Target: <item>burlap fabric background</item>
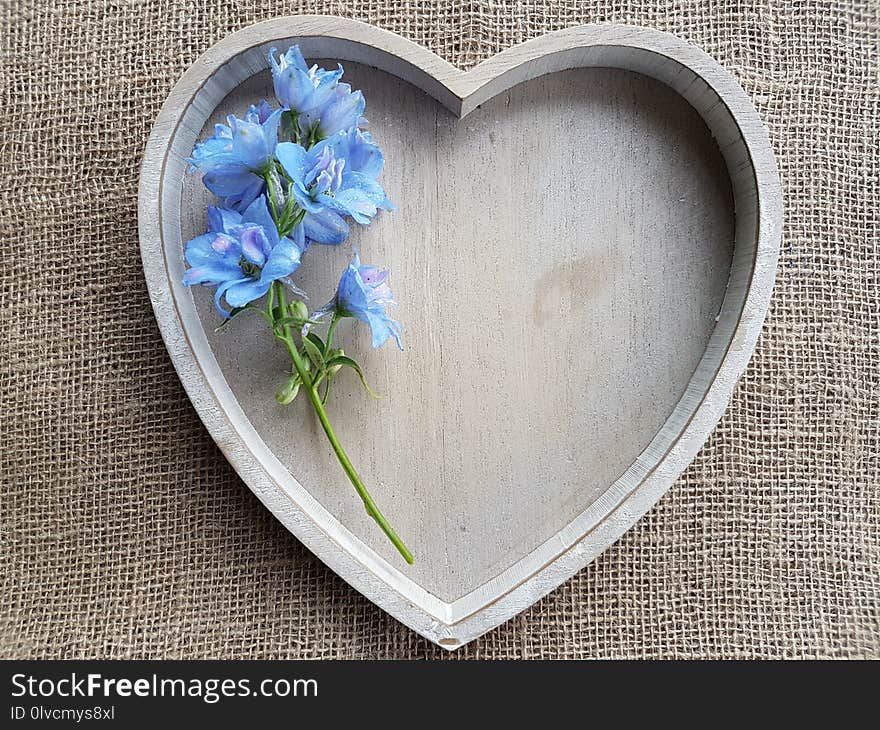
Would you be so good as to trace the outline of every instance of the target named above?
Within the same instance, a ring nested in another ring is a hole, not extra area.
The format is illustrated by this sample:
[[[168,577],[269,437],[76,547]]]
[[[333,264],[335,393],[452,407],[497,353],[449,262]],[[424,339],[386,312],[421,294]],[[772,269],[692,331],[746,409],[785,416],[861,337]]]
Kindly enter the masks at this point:
[[[304,12],[351,16],[397,31],[465,68],[519,41],[583,21],[640,24],[676,33],[708,50],[739,78],[769,126],[785,189],[786,223],[777,286],[763,338],[725,417],[690,469],[652,512],[595,563],[525,613],[459,652],[459,657],[880,657],[880,442],[878,438],[880,225],[880,15],[876,2],[784,2],[741,0],[650,2],[356,0],[352,2],[133,0],[0,0],[2,67],[0,117],[2,340],[0,654],[4,657],[440,657],[443,653],[394,621],[331,573],[276,522],[238,479],[195,416],[167,357],[145,292],[135,227],[138,171],[143,144],[166,93],[196,56],[232,30],[271,16]]]

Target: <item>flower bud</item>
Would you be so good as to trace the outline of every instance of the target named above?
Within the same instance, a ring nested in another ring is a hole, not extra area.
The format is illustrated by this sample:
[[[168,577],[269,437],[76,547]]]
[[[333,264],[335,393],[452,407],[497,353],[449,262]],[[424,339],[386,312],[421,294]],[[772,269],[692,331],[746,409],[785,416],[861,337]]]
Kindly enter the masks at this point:
[[[288,405],[297,397],[300,387],[300,383],[297,376],[292,376],[276,394],[276,401],[282,405]]]
[[[291,316],[304,323],[309,319],[309,313],[306,305],[302,300],[297,300],[291,303],[290,308]]]

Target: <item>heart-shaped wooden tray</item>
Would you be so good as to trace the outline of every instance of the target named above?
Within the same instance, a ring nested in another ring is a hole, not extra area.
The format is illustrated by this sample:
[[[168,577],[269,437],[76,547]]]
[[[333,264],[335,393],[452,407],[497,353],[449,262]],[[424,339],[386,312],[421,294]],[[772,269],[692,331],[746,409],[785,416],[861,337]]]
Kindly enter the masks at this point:
[[[629,528],[673,484],[715,426],[756,344],[774,280],[782,214],[776,166],[766,132],[746,95],[731,75],[698,48],[667,34],[630,26],[586,26],[568,29],[513,47],[465,73],[397,35],[352,20],[294,16],[265,22],[235,33],[207,51],[181,79],[163,106],[146,149],[141,178],[139,217],[143,262],[157,320],[183,384],[206,426],[245,482],[287,527],[340,576],[396,618],[443,647],[455,648],[515,615],[583,567]],[[219,334],[210,291],[183,288],[183,242],[204,231],[208,192],[184,169],[194,144],[219,120],[272,93],[266,52],[295,42],[310,60],[344,63],[347,81],[364,90],[371,130],[387,157],[382,182],[399,209],[354,234],[344,247],[311,249],[296,279],[321,305],[356,245],[364,261],[390,267],[407,349],[370,351],[363,331],[340,328],[341,344],[360,359],[384,401],[366,399],[355,380],[340,386],[329,406],[337,431],[379,504],[417,557],[407,567],[364,512],[304,403],[284,409],[272,397],[289,363],[263,326],[241,316]]]

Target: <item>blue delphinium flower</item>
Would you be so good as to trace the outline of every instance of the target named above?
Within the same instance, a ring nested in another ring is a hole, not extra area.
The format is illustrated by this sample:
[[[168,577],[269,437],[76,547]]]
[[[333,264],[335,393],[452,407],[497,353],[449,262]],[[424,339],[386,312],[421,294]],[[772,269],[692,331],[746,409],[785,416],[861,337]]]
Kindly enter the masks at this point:
[[[322,69],[315,65],[308,67],[298,46],[294,45],[284,54],[275,59],[276,48],[271,48],[268,55],[273,77],[273,83],[276,95],[281,105],[299,115],[311,113],[326,106],[333,98],[337,83],[343,72],[341,64],[336,70],[330,71]]]
[[[244,117],[245,121],[253,123],[264,124],[269,118],[273,112],[272,108],[266,100],[261,100],[258,104],[250,106]]]
[[[272,111],[264,100],[260,105],[250,107],[243,120],[231,115],[227,118],[228,124],[216,124],[213,136],[195,146],[190,162],[193,169],[199,169],[205,173],[203,182],[210,191],[222,198],[225,206],[241,212],[263,193],[265,184],[264,175],[271,170],[278,138],[278,128],[283,109]]]
[[[371,395],[361,366],[331,341],[342,318],[357,318],[370,326],[372,347],[379,348],[392,336],[402,351],[401,325],[385,312],[394,303],[386,271],[361,264],[357,253],[342,275],[332,300],[310,317],[303,293],[290,282],[310,241],[338,245],[349,235],[348,217],[365,226],[382,210],[394,209],[378,180],[384,164],[382,153],[365,130],[363,93],[340,81],[343,71],[308,67],[297,45],[276,59],[275,48],[269,54],[275,91],[282,107],[274,112],[266,102],[250,107],[242,119],[229,115],[226,124],[217,124],[211,137],[196,145],[189,162],[203,173],[203,182],[223,203],[208,208],[208,232],[187,242],[184,254],[189,267],[183,274],[183,285],[214,286],[214,305],[225,319],[254,308],[266,321],[273,336],[282,342],[293,365],[275,399],[282,405],[290,404],[302,390],[316,413],[339,462],[370,515],[409,564],[414,558],[377,506],[343,450],[328,419],[325,407],[335,378],[343,368],[353,369]],[[332,317],[323,338],[311,329],[327,316]],[[268,293],[265,307],[247,306]],[[292,289],[297,296],[289,299],[286,290]]]
[[[402,329],[401,324],[387,315],[384,307],[395,304],[388,282],[389,271],[372,266],[361,266],[358,253],[355,252],[354,259],[342,274],[335,297],[313,316],[319,318],[331,313],[336,317],[355,317],[371,327],[372,347],[377,348],[383,345],[389,337],[393,337],[401,351],[403,348],[400,337]]]
[[[185,257],[191,268],[185,272],[183,282],[187,286],[199,284],[216,286],[215,306],[226,318],[230,314],[220,305],[223,297],[231,307],[242,307],[267,293],[273,281],[289,276],[298,268],[305,245],[302,226],[297,226],[289,237],[280,238],[273,220],[268,210],[265,196],[258,197],[241,215],[235,210],[213,207],[208,208],[209,232],[189,241],[186,245]]]
[[[361,91],[353,91],[349,84],[338,82],[343,73],[341,65],[334,71],[322,69],[315,65],[308,67],[298,46],[293,46],[276,60],[274,47],[269,53],[269,59],[272,70],[274,87],[280,103],[295,114],[302,135],[311,135],[312,139],[323,139],[345,130],[366,125],[366,120],[362,117],[365,107],[365,101]]]
[[[342,216],[349,215],[359,224],[367,225],[380,208],[388,210],[394,209],[377,179],[384,163],[382,153],[372,140],[369,134],[354,128],[336,134],[307,150],[299,144],[288,142],[279,144],[276,150],[276,157],[291,180],[290,193],[306,213],[303,221],[306,238],[320,243],[339,244],[347,237],[350,228]]]

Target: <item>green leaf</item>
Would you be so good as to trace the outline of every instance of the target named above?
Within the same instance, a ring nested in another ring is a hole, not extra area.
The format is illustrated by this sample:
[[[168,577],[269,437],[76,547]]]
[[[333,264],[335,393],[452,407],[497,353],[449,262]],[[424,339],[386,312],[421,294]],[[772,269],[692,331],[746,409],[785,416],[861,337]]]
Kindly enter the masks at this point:
[[[349,357],[342,355],[337,355],[326,362],[326,367],[329,369],[335,366],[349,367],[357,373],[363,386],[372,397],[376,399],[380,399],[384,396],[377,395],[368,385],[361,367],[358,363]]]
[[[312,339],[307,336],[303,340],[304,349],[312,361],[319,370],[323,369],[324,365],[324,358],[322,350]]]
[[[326,376],[325,383],[324,393],[321,399],[322,405],[326,405],[329,396],[330,390],[333,374],[328,372]]]
[[[322,356],[326,356],[327,353],[325,344],[322,340],[315,332],[310,332],[306,334],[306,339],[310,340],[319,350]]]
[[[328,363],[335,358],[345,355],[343,348],[325,348],[325,358]],[[328,364],[327,371],[329,375],[335,375],[344,365],[338,364],[331,366]]]

